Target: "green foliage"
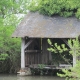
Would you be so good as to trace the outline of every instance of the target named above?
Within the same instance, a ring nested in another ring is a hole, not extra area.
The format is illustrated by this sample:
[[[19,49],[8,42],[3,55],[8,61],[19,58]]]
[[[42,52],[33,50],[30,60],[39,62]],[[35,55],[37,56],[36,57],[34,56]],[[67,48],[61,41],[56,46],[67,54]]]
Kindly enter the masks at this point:
[[[77,63],[75,67],[71,67],[70,70],[64,69],[61,70],[64,72],[64,74],[57,73],[58,76],[62,77],[66,77],[66,80],[80,80],[80,61],[77,61]]]
[[[38,66],[41,70],[42,69],[45,67],[45,64],[38,64]]]
[[[0,72],[10,72],[8,73],[17,72],[20,68],[20,42],[21,42],[19,38],[11,38],[11,36],[16,27],[20,21],[22,19],[19,19],[19,18],[15,16],[15,14],[22,13],[27,13],[27,7],[31,1],[32,0],[0,0]]]
[[[67,51],[68,50],[70,55],[74,56],[72,55],[76,54],[76,57],[79,57],[80,55],[80,43],[77,37],[76,39],[75,39],[70,39],[68,40],[68,44],[70,48],[71,49],[66,48],[65,45],[66,44],[57,45],[57,43],[56,43],[53,45],[52,45],[50,40],[48,38],[48,42],[51,46],[52,47],[47,49],[52,52],[57,53],[59,52],[61,54],[65,51]],[[78,58],[76,63],[77,64],[69,69],[71,70],[66,69],[62,69],[62,71],[64,74],[57,73],[58,76],[62,77],[66,77],[66,80],[80,80],[80,67],[79,69],[80,65],[80,61]],[[64,55],[63,58],[65,58]]]
[[[78,56],[80,55],[79,51],[80,47],[80,43],[78,39],[78,38],[74,39],[70,40],[72,39],[68,40],[68,43],[71,49],[69,52],[72,56],[75,52],[77,57]]]
[[[8,68],[5,65],[7,65],[8,67],[11,67],[9,69],[8,72],[16,72],[17,70],[20,67],[20,39],[13,39],[13,38],[11,38],[11,35],[14,29],[14,27],[2,27],[2,28],[0,28],[0,53],[1,55],[0,55],[1,65],[0,65],[0,68],[2,67],[2,68]],[[4,70],[2,69],[0,70],[0,72],[4,72],[4,71],[1,71],[1,70]],[[8,61],[8,63],[6,63],[6,61]],[[3,63],[2,60],[4,60]],[[5,55],[3,55],[4,53]],[[4,63],[5,65],[3,65]],[[6,60],[6,61],[5,60]],[[5,63],[4,62],[5,62]],[[6,64],[5,64],[6,63]],[[3,66],[2,65],[3,65]],[[5,66],[5,67],[4,66]],[[14,69],[14,70],[13,69]],[[13,71],[12,70],[13,70]]]
[[[55,53],[59,53],[57,52],[61,53],[68,50],[65,46],[65,44],[61,44],[61,46],[56,43],[55,42],[53,46],[52,43],[49,38],[48,41],[48,42],[51,47],[52,48],[48,48],[47,50]]]
[[[57,43],[51,44],[49,43],[53,43],[49,40],[51,39],[48,39],[48,42],[51,47],[47,49],[48,51],[52,52],[52,58],[54,63],[55,60],[53,59],[56,57],[53,57],[54,56],[56,55],[58,59],[59,56],[60,61],[63,62],[67,63],[68,64],[72,64],[71,59],[70,61],[71,57],[70,58],[69,60],[67,57],[68,56],[72,56],[66,53],[70,52],[69,51],[69,50],[65,45],[65,44],[58,45]],[[59,66],[59,61],[56,60],[58,64]]]
[[[38,64],[38,66],[40,69],[40,75],[43,75],[43,69],[45,66],[45,64]]]
[[[59,53],[57,52],[61,53],[65,51],[69,51],[69,52],[72,56],[75,51],[76,51],[77,56],[79,56],[80,54],[79,52],[80,46],[78,38],[74,39],[69,39],[68,42],[70,49],[69,49],[64,45],[66,44],[57,45],[59,44],[55,43],[52,45],[52,41],[51,43],[50,39],[48,39],[48,42],[51,47],[52,48],[48,48],[48,52],[49,51],[56,53]]]
[[[30,3],[29,8],[29,10],[32,11],[38,11],[43,14],[47,15],[52,16],[56,14],[60,15],[61,16],[67,17],[75,15],[77,18],[80,18],[80,0],[34,0]]]
[[[31,1],[29,0],[0,0],[0,16],[5,17],[5,15],[6,15],[9,14],[7,15],[12,14],[25,13],[27,13],[27,7]]]
[[[14,24],[10,23],[12,24],[10,25],[4,25],[3,21],[5,20],[2,18],[0,18],[0,72],[9,72],[9,73],[13,72],[17,72],[18,69],[19,71],[20,63],[20,42],[21,42],[19,38],[15,39],[17,38],[12,38],[11,36],[16,27],[15,26],[11,26]],[[14,23],[15,25],[16,23],[15,22],[19,21],[17,19],[17,17]],[[14,17],[13,20],[14,22]]]
[[[21,42],[19,38],[11,38],[11,36],[16,27],[17,26],[21,19],[17,18],[15,15],[15,14],[22,13],[27,13],[27,4],[28,6],[31,1],[32,0],[0,0],[0,72],[10,72],[8,73],[17,72],[20,68],[20,42]]]
[[[76,14],[75,12],[76,17],[80,19],[80,8],[78,8]]]
[[[2,53],[4,54],[0,54],[0,60],[2,60],[2,61],[6,59],[7,57],[8,59],[8,54]]]
[[[4,25],[11,26],[18,26],[16,25],[20,22],[20,18],[19,21],[17,17],[15,14],[9,14],[11,15],[6,15],[3,21],[4,23]]]
[[[39,8],[40,0],[33,0],[33,2],[32,0],[28,6],[28,10],[29,9],[34,12],[38,10]],[[37,2],[38,2],[38,3],[37,4]],[[33,7],[33,8],[32,9],[32,7]]]

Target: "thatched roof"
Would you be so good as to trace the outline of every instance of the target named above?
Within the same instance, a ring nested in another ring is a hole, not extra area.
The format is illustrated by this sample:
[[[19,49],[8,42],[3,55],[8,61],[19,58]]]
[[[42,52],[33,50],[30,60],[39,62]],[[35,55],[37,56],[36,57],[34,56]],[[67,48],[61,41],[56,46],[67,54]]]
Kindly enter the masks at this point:
[[[35,12],[29,12],[24,18],[21,23],[20,23],[15,31],[12,36],[13,37],[26,37],[24,36],[35,38],[41,38],[39,37],[44,38],[74,38],[79,35],[80,35],[80,22],[77,18],[73,17],[66,18],[57,16],[50,17],[48,16],[42,15],[37,12],[33,13]]]

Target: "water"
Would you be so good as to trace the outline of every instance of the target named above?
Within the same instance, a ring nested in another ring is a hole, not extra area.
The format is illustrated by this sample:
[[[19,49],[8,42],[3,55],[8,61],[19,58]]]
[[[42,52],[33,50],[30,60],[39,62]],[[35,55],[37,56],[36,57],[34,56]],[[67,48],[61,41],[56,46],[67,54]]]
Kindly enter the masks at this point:
[[[23,76],[11,75],[0,75],[0,80],[66,80],[63,78],[51,76]]]

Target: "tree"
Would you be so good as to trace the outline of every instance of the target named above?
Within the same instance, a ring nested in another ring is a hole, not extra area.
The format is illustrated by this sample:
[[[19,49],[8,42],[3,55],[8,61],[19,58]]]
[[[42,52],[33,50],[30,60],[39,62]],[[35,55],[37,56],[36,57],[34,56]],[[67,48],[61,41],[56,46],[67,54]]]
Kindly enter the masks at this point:
[[[49,40],[51,39],[48,39],[48,43],[52,46],[51,47],[47,49],[52,52],[56,53],[60,52],[58,53],[61,54],[65,51],[69,51],[69,54],[73,56],[73,67],[70,68],[70,70],[64,69],[61,70],[65,73],[63,74],[57,74],[61,77],[66,77],[66,80],[77,80],[75,79],[79,80],[80,78],[80,69],[79,71],[80,64],[80,60],[78,59],[77,59],[80,55],[80,43],[78,39],[78,38],[74,39],[70,39],[69,38],[68,43],[70,47],[70,51],[69,49],[65,47],[65,44],[57,45],[57,43],[56,43],[53,45],[51,41]],[[64,56],[63,55],[63,57],[64,57]]]
[[[49,16],[58,15],[66,17],[73,16],[74,15],[78,18],[80,18],[80,5],[79,0],[74,1],[76,0],[33,0],[29,6],[29,10],[32,11],[39,11],[41,13]]]
[[[0,16],[5,17],[5,15],[9,14],[7,15],[12,14],[25,13],[27,13],[27,6],[29,5],[30,1],[31,0],[0,0]]]
[[[15,27],[11,25],[6,25],[6,27],[3,23],[3,19],[4,18],[0,19],[0,72],[16,72],[17,70],[20,66],[20,39],[19,38],[15,39],[16,38],[11,38],[11,36],[16,27]]]
[[[19,23],[21,19],[19,19],[19,18],[15,16],[15,14],[24,13],[28,12],[27,11],[27,6],[30,1],[28,0],[0,0],[0,72],[10,72],[8,73],[17,72],[19,70],[20,66],[20,39],[18,38],[11,38],[11,36],[13,32],[16,28],[16,24],[17,26],[18,24]]]

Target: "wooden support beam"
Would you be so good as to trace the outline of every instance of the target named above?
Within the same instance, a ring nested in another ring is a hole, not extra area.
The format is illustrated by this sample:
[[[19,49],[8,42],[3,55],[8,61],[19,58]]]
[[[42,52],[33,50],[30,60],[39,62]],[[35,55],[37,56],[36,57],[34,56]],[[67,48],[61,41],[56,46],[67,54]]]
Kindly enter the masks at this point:
[[[77,61],[76,56],[76,50],[73,54],[73,68],[76,64],[76,59]]]
[[[76,49],[73,53],[73,68],[76,64]],[[70,49],[71,49],[66,39],[62,39],[68,46]]]
[[[27,50],[24,52],[33,52],[38,53],[36,52],[41,52],[41,50]]]
[[[33,41],[33,39],[32,39],[28,42],[27,43],[24,47],[25,50]]]
[[[67,40],[66,39],[62,39],[66,44],[69,48],[70,48],[70,47]]]
[[[24,69],[25,67],[25,54],[24,50],[25,44],[25,38],[21,38],[21,42],[22,40],[21,45],[21,69]]]

